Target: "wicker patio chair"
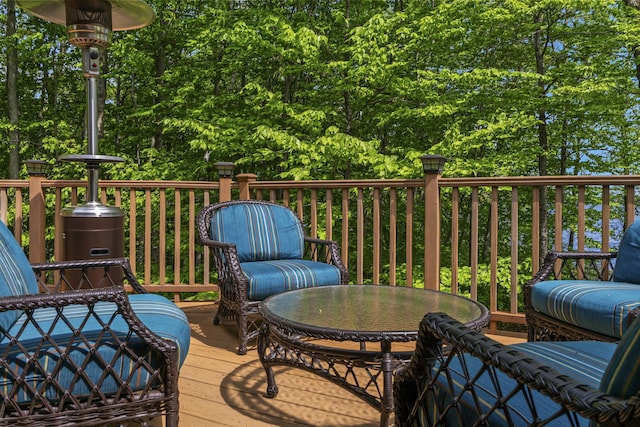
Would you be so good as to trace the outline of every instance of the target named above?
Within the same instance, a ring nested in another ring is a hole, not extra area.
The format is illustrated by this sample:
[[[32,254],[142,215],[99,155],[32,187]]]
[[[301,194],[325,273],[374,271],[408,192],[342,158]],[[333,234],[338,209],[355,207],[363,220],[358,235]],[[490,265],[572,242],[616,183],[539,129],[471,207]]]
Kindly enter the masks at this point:
[[[625,231],[618,252],[550,252],[546,257],[540,269],[524,287],[524,298],[528,337],[528,341],[549,340],[585,340],[618,341],[628,326],[640,313],[640,222],[636,222]]]
[[[174,303],[161,296],[146,293],[135,278],[126,259],[109,259],[45,263],[30,265],[23,251],[4,224],[0,223],[0,426],[19,425],[40,426],[125,424],[134,422],[144,425],[154,418],[165,416],[165,426],[178,426],[178,373],[189,347],[190,331],[186,316]],[[128,295],[124,285],[129,285],[136,294]]]
[[[640,359],[636,356],[640,350],[640,322],[634,322],[626,332],[619,344],[600,341],[529,342],[504,346],[442,313],[426,315],[420,326],[416,350],[410,362],[395,373],[394,396],[397,426],[490,426],[494,427],[509,426],[636,426],[640,425]]]
[[[305,236],[301,221],[288,207],[264,201],[244,200],[225,202],[208,206],[198,212],[197,223],[201,243],[210,249],[214,259],[220,293],[220,303],[213,323],[232,322],[237,323],[239,338],[238,354],[246,354],[248,342],[257,337],[260,318],[258,310],[260,302],[270,295],[300,288],[348,283],[348,273],[342,261],[338,245],[332,241]]]

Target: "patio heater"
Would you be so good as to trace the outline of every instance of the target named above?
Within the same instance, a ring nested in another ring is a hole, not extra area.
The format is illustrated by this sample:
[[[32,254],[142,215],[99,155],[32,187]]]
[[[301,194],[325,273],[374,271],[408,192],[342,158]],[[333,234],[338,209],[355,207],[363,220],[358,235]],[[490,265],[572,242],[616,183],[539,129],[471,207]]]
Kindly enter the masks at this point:
[[[30,13],[40,18],[66,26],[70,43],[82,50],[83,73],[86,80],[87,104],[87,147],[86,154],[78,155],[60,155],[59,160],[85,163],[88,176],[88,185],[84,204],[62,208],[61,214],[63,221],[63,256],[64,260],[87,259],[123,256],[124,244],[123,210],[118,207],[104,205],[99,201],[98,182],[101,164],[124,161],[120,157],[100,155],[98,151],[98,85],[101,63],[101,50],[110,47],[112,31],[130,30],[144,27],[152,23],[155,17],[154,11],[142,0],[17,0],[18,5]]]

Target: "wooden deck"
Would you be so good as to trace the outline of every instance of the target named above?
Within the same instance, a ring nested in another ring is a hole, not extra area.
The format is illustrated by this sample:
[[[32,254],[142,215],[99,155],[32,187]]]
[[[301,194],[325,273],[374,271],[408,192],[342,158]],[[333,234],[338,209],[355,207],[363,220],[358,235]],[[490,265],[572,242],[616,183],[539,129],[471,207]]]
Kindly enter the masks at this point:
[[[285,367],[275,368],[279,389],[277,399],[266,398],[266,375],[259,361],[255,346],[251,347],[245,356],[236,355],[237,335],[234,327],[214,326],[212,321],[217,305],[211,302],[203,303],[179,303],[190,320],[192,334],[191,347],[180,374],[180,425],[192,427],[205,426],[281,426],[285,427],[304,426],[331,426],[374,427],[379,425],[379,415],[378,411],[339,386],[302,370]]]

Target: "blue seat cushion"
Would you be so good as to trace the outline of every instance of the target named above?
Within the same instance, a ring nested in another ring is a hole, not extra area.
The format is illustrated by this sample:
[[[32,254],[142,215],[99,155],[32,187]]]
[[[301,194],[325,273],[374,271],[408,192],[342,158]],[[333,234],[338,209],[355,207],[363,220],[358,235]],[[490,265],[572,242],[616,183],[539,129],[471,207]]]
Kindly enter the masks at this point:
[[[241,263],[241,267],[248,280],[248,299],[258,301],[272,295],[291,290],[310,287],[340,284],[340,271],[334,265],[307,260],[290,259],[286,260],[279,260]]]
[[[604,372],[616,347],[615,343],[588,341],[579,342],[532,342],[508,346],[529,355],[549,367],[578,381],[597,389]],[[430,403],[444,405],[451,403],[451,394],[459,395],[468,378],[472,378],[481,373],[479,378],[471,389],[477,394],[481,412],[486,413],[499,396],[505,396],[517,387],[517,381],[500,371],[493,377],[488,370],[479,373],[484,366],[480,360],[468,354],[455,356],[448,368],[449,378],[442,375],[438,378],[435,398]],[[529,395],[520,391],[502,408],[497,409],[489,418],[489,426],[504,426],[509,425],[506,418],[510,418],[514,425],[530,425],[536,421],[531,414],[537,414],[541,420],[550,417],[559,410],[560,405],[535,390]],[[478,420],[478,413],[470,390],[466,390],[460,401],[462,417],[451,411],[447,414],[446,426],[464,426],[471,425]],[[574,424],[565,416],[554,420],[544,426],[563,427]],[[576,416],[577,425],[589,426],[589,420]],[[535,403],[536,411],[531,411],[528,401],[529,396]],[[433,373],[437,372],[440,364],[436,364]]]
[[[621,339],[601,380],[600,386],[600,390],[606,393],[623,399],[627,399],[639,393],[640,389],[640,355],[640,322],[635,320]]]
[[[615,261],[615,266],[612,281],[633,283],[640,284],[640,221],[636,221],[629,226],[625,231],[621,240],[620,245]]]
[[[20,246],[4,223],[0,222],[0,297],[33,294],[38,293],[38,287],[35,276],[28,259]],[[11,327],[15,322],[20,314],[18,311],[5,311],[0,314],[0,328],[7,329]]]
[[[212,240],[235,244],[240,262],[248,262],[281,259],[301,259],[304,251],[304,235],[300,221],[291,210],[283,206],[267,204],[244,203],[230,205],[214,212],[211,221],[209,233]]]
[[[640,305],[640,285],[629,283],[578,280],[550,280],[537,283],[532,290],[532,304],[535,309],[555,319],[615,338],[621,338],[628,325],[627,316],[630,310]]]
[[[0,394],[11,397],[19,402],[28,402],[37,398],[34,390],[54,401],[62,398],[65,391],[78,397],[91,393],[92,383],[101,384],[100,391],[107,394],[116,391],[119,385],[116,378],[129,378],[133,390],[141,390],[152,381],[149,368],[135,363],[139,355],[146,355],[146,362],[152,367],[157,365],[156,356],[147,353],[147,345],[139,338],[134,338],[128,346],[133,352],[119,348],[118,341],[127,337],[130,329],[120,314],[115,313],[116,304],[108,302],[99,302],[90,313],[86,305],[70,305],[63,308],[65,323],[54,308],[35,309],[32,319],[24,312],[9,331],[10,335],[18,337],[19,345],[12,344],[4,335],[0,343]],[[174,341],[178,346],[180,366],[188,353],[190,339],[190,328],[185,315],[175,304],[162,296],[151,294],[137,294],[129,296],[133,311],[148,328],[162,338]],[[50,342],[44,341],[38,327],[44,329],[52,338]],[[47,375],[51,375],[60,386],[46,380]],[[14,380],[19,377],[28,378],[27,382],[19,383]],[[82,336],[73,333],[75,328],[82,329]],[[98,351],[98,356],[91,354],[94,346]],[[103,328],[102,323],[109,323],[109,328]],[[29,358],[37,351],[36,359]],[[119,375],[110,374],[111,370]]]

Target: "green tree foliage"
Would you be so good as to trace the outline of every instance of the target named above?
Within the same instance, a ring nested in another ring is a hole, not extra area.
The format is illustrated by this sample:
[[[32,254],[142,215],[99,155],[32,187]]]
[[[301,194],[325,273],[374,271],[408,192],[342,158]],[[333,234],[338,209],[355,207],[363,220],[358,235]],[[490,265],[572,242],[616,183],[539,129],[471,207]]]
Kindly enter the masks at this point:
[[[474,1],[294,0],[268,1],[148,0],[158,15],[153,25],[137,31],[115,33],[104,72],[107,91],[101,151],[125,157],[131,166],[116,167],[118,178],[210,179],[213,161],[235,161],[241,170],[259,173],[261,179],[291,179],[419,176],[418,155],[434,151],[449,157],[445,176],[635,172],[637,150],[628,149],[637,136],[638,85],[635,49],[639,45],[637,9],[616,1],[478,2]],[[67,43],[64,28],[18,11],[20,126],[24,157],[40,152],[46,157],[83,150],[84,84],[79,68],[80,51]]]

